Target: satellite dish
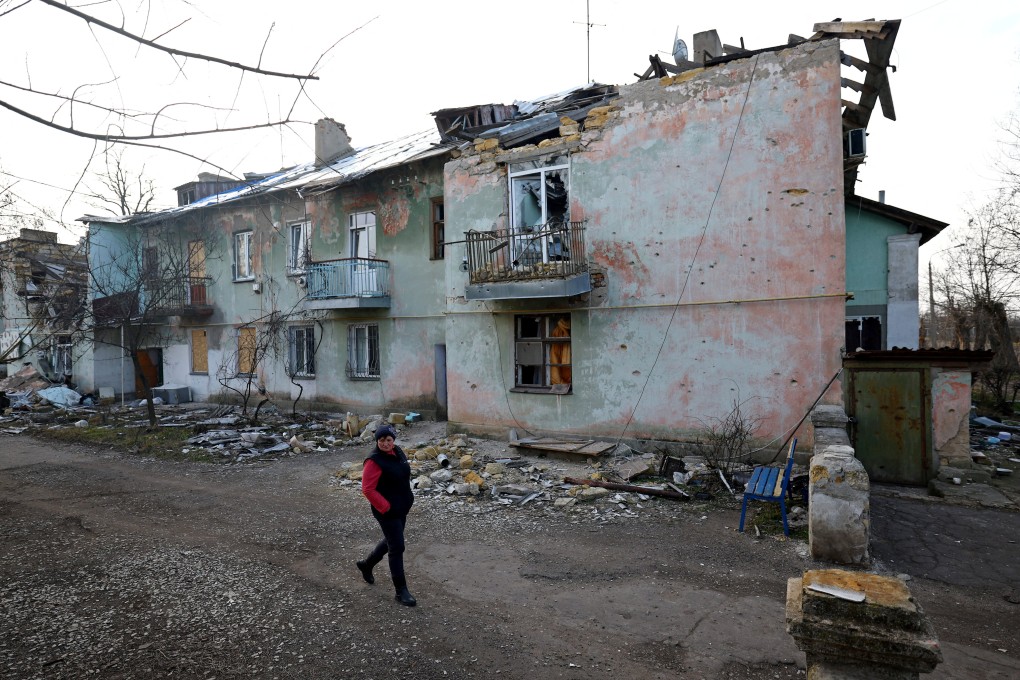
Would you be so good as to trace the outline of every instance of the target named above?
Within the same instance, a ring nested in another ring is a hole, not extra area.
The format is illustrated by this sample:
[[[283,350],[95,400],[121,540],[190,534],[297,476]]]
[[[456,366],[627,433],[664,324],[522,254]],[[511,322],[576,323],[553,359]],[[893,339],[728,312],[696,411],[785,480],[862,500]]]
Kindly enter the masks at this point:
[[[672,53],[675,62],[677,66],[681,66],[682,62],[686,61],[688,57],[688,52],[686,44],[683,40],[679,38],[678,31],[678,27],[674,39],[673,51]]]

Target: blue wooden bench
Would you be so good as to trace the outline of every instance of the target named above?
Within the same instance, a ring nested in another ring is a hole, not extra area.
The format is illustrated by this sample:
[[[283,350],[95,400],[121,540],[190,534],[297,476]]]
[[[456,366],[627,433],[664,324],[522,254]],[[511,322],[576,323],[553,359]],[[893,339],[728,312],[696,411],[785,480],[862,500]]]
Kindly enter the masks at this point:
[[[784,467],[759,466],[754,468],[752,476],[745,489],[743,500],[740,520],[739,531],[743,532],[748,501],[757,500],[779,504],[783,523],[784,534],[789,536],[789,530],[786,507],[786,496],[792,469],[797,439],[793,438],[790,443],[787,459]]]

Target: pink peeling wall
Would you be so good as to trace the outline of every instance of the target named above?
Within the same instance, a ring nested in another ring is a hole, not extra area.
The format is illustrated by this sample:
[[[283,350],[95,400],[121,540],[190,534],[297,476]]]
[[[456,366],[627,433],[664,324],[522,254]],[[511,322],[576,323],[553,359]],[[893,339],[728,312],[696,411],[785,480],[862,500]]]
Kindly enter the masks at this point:
[[[605,293],[573,304],[573,395],[562,396],[507,393],[513,385],[513,315],[489,313],[485,307],[453,298],[448,321],[450,420],[470,431],[513,427],[614,437],[682,438],[725,416],[735,401],[746,401],[745,411],[762,418],[761,437],[779,436],[794,426],[841,364],[845,284],[842,140],[838,41],[826,41],[758,55],[681,78],[625,85],[605,127],[583,133],[580,147],[570,155],[571,219],[586,219],[588,260],[605,273]],[[506,211],[506,188],[502,165],[485,172],[469,158],[446,166],[448,227],[452,234],[493,225]],[[463,277],[453,277],[450,293],[463,295]],[[537,310],[567,303],[543,301]]]
[[[968,419],[970,414],[971,398],[971,375],[969,371],[946,371],[933,371],[932,384],[932,417],[935,454],[940,461],[947,457],[969,455],[970,448]]]

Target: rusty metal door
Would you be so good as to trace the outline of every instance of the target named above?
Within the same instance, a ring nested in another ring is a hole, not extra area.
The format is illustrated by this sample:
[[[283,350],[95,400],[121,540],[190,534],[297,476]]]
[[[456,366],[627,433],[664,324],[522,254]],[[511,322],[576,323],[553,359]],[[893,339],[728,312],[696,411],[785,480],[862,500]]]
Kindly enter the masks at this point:
[[[850,372],[850,414],[855,420],[853,443],[857,458],[862,462],[872,481],[925,486],[932,474],[931,465],[929,426],[925,374],[924,369],[894,369],[890,370],[856,369]]]

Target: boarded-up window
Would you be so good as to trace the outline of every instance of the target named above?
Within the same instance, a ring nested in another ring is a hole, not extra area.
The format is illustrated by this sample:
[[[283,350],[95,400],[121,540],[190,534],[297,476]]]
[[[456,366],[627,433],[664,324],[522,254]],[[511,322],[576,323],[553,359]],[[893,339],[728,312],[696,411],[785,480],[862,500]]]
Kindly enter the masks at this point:
[[[256,329],[253,327],[243,327],[238,329],[238,375],[251,375],[255,371],[256,339]]]
[[[193,329],[191,332],[191,360],[193,373],[208,373],[208,359],[207,334],[205,330]]]

